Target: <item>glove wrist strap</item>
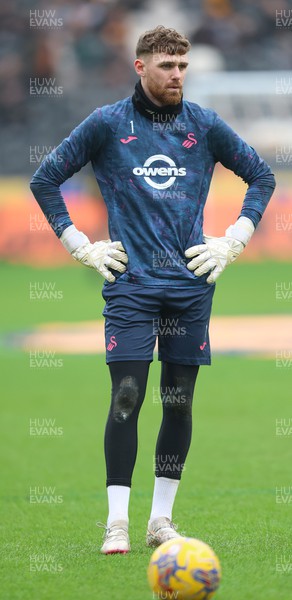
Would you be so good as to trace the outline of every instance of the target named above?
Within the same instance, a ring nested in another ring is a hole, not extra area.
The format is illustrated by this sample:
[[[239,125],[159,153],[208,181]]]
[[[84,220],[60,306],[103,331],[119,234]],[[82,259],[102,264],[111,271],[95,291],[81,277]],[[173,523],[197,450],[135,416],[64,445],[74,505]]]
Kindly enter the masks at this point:
[[[83,232],[78,231],[74,225],[71,225],[65,229],[61,235],[60,240],[63,245],[67,251],[71,254],[78,248],[90,242],[88,238]]]
[[[243,216],[239,218],[235,224],[228,227],[225,233],[226,237],[230,237],[236,240],[241,242],[245,247],[253,235],[255,228],[252,222],[249,218]]]

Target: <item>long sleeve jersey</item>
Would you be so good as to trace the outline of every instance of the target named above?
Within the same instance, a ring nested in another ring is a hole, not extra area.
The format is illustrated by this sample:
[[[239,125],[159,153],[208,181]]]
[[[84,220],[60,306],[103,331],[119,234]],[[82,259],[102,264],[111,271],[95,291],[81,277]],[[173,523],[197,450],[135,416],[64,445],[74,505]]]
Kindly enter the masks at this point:
[[[129,259],[126,273],[118,275],[120,281],[146,285],[173,286],[203,285],[206,277],[197,277],[187,269],[184,252],[187,248],[203,242],[203,213],[215,164],[219,162],[242,178],[248,185],[240,215],[250,218],[256,227],[275,188],[275,180],[267,163],[212,110],[202,108],[194,103],[183,101],[182,112],[170,123],[155,123],[141,115],[134,107],[131,96],[114,104],[98,108],[66,137],[59,146],[48,155],[34,175],[31,184],[31,189],[45,215],[58,237],[72,223],[59,186],[90,161],[107,208],[109,233],[112,241],[121,240]]]

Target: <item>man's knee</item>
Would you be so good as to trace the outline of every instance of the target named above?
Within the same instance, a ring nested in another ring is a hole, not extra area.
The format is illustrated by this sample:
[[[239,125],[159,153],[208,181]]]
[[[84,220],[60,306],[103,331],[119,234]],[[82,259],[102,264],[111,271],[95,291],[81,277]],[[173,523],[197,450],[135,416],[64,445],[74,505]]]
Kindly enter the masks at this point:
[[[167,386],[161,389],[161,397],[163,405],[164,410],[170,412],[174,413],[178,416],[190,416],[192,413],[193,387],[190,382],[188,378],[180,378],[180,379],[175,386]]]
[[[122,422],[126,421],[131,415],[136,407],[139,396],[139,389],[138,382],[136,378],[132,376],[125,376],[120,382],[119,386],[115,389],[113,389],[112,398],[112,405],[113,417],[115,421]]]

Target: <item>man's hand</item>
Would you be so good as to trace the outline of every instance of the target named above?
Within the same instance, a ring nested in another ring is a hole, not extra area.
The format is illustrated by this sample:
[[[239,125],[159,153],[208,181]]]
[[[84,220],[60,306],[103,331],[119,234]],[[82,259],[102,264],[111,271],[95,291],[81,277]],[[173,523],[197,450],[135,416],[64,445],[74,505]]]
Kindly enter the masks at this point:
[[[87,266],[96,269],[108,282],[114,283],[116,279],[109,269],[113,269],[124,274],[128,261],[128,257],[120,241],[111,242],[111,240],[107,240],[91,243],[86,235],[76,229],[74,224],[65,229],[61,236],[60,240],[66,249],[72,256],[76,260]]]
[[[255,229],[251,220],[246,217],[240,217],[236,223],[228,228],[225,233],[225,237],[203,236],[204,244],[197,245],[187,249],[185,253],[185,257],[194,259],[187,264],[188,269],[194,271],[195,275],[200,276],[211,271],[207,279],[207,283],[214,283],[226,267],[234,261],[241,253],[251,237]]]
[[[214,283],[225,268],[228,265],[235,260],[244,249],[244,245],[240,242],[228,237],[223,237],[219,238],[210,236],[203,236],[204,244],[194,246],[186,250],[185,254],[187,258],[197,257],[187,264],[187,268],[195,273],[195,275],[200,276],[210,271],[211,272],[207,279],[207,283]]]

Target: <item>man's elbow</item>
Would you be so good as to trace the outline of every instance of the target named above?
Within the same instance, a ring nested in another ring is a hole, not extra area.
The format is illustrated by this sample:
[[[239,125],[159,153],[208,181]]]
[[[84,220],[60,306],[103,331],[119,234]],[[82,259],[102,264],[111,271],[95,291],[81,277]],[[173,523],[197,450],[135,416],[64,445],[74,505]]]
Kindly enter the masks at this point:
[[[273,173],[270,174],[271,180],[271,186],[273,189],[274,190],[276,186],[276,181],[275,177]]]
[[[37,194],[39,190],[39,183],[35,175],[36,174],[34,174],[30,182],[30,189],[34,196],[36,197]]]
[[[30,189],[34,196],[36,197],[39,191],[40,192],[48,183],[49,182],[43,178],[45,177],[43,177],[38,169],[34,174],[30,182]]]
[[[266,182],[269,186],[270,188],[274,190],[276,186],[276,180],[271,168],[271,166],[265,161],[264,160],[265,170],[265,176]]]
[[[269,166],[267,164],[267,171],[260,176],[256,181],[260,181],[260,184],[265,186],[273,191],[275,189],[276,185],[276,179]]]

